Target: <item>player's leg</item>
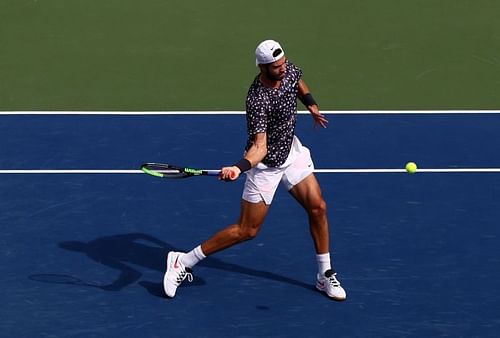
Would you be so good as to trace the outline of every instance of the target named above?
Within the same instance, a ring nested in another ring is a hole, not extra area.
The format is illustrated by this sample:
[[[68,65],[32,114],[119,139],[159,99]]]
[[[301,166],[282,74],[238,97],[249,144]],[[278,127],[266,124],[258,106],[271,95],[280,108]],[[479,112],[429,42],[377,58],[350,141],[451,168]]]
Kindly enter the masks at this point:
[[[295,160],[286,168],[282,178],[282,182],[291,194],[304,208],[308,214],[310,230],[314,243],[317,254],[325,254],[329,252],[329,234],[326,204],[323,198],[319,184],[314,175],[314,166],[309,149],[301,144],[297,137],[295,137],[291,151]]]
[[[308,215],[310,231],[313,239],[317,255],[328,253],[329,251],[329,229],[327,215],[327,206],[325,201],[323,198],[319,184],[314,174],[310,174],[291,189],[289,191],[294,198],[303,206]]]
[[[238,222],[227,227],[218,232],[206,241],[187,253],[179,252],[170,252],[167,257],[167,270],[164,277],[164,287],[166,294],[170,297],[174,296],[177,288],[185,278],[192,279],[191,268],[207,256],[234,245],[243,241],[249,240],[255,237],[264,221],[276,190],[283,174],[283,170],[272,168],[254,168],[247,172],[247,177],[242,197],[240,215]]]
[[[167,256],[167,267],[163,282],[165,293],[170,297],[174,297],[178,287],[186,278],[192,282],[192,267],[207,256],[227,248],[241,242],[254,238],[257,234],[267,214],[269,207],[264,202],[254,203],[242,200],[240,216],[238,222],[227,227],[218,232],[206,241],[188,253],[170,251]]]
[[[237,223],[233,224],[218,232],[201,245],[202,252],[207,256],[227,248],[243,241],[253,239],[257,234],[260,229],[269,210],[269,206],[262,201],[257,203],[253,203],[243,200],[241,202],[241,208],[240,217]]]
[[[317,282],[316,287],[321,291],[326,292],[329,297],[336,300],[344,300],[346,297],[344,289],[340,286],[340,282],[337,280],[335,271],[332,267],[329,249],[329,229],[327,213],[327,206],[322,194],[320,186],[314,174],[314,165],[309,150],[301,144],[297,137],[295,139],[291,150],[295,152],[294,160],[286,170],[283,176],[282,181],[292,195],[303,207],[308,215],[310,231],[315,247],[318,267]]]
[[[289,190],[292,195],[304,208],[308,214],[310,231],[315,245],[318,268],[317,281],[316,285],[317,289],[325,293],[331,298],[335,300],[346,300],[346,294],[339,281],[336,276],[336,272],[331,265],[329,249],[329,228],[327,214],[327,206],[321,192],[320,186],[314,174],[310,174],[291,189]]]

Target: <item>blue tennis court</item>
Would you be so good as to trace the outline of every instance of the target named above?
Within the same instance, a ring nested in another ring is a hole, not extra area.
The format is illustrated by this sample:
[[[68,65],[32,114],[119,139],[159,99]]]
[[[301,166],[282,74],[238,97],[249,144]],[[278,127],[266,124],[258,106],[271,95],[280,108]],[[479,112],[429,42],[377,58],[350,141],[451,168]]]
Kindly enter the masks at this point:
[[[314,289],[316,265],[305,213],[284,190],[280,189],[258,238],[214,255],[196,266],[193,283],[182,284],[175,299],[164,298],[162,284],[166,253],[171,250],[189,250],[238,217],[242,180],[228,184],[209,177],[169,181],[137,173],[119,174],[0,174],[0,224],[3,230],[0,239],[0,337],[320,337],[496,337],[500,328],[500,294],[497,286],[500,281],[499,172],[363,173],[317,173],[329,206],[333,261],[349,297],[342,303],[332,302]],[[244,115],[152,115],[113,116],[104,115],[5,115],[0,118],[0,170],[41,169],[137,169],[142,162],[155,161],[215,169],[240,159],[246,139]],[[300,115],[297,134],[311,150],[317,169],[403,168],[405,163],[413,160],[422,168],[499,168],[500,114],[360,114],[328,115],[330,126],[327,130],[314,129],[310,117]]]

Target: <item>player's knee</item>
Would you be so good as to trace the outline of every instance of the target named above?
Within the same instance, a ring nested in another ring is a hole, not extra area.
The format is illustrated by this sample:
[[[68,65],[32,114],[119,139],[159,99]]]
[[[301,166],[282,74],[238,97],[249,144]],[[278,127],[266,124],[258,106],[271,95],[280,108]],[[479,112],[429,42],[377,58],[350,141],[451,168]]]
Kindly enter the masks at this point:
[[[327,206],[326,202],[322,199],[318,200],[318,201],[311,205],[308,211],[311,216],[314,217],[322,217],[326,215],[327,211]]]
[[[253,224],[251,225],[241,225],[239,235],[241,240],[243,241],[250,240],[256,237],[260,229],[261,224]]]
[[[258,229],[250,229],[249,231],[248,229],[244,236],[244,240],[250,240],[254,239],[257,235],[258,231]]]

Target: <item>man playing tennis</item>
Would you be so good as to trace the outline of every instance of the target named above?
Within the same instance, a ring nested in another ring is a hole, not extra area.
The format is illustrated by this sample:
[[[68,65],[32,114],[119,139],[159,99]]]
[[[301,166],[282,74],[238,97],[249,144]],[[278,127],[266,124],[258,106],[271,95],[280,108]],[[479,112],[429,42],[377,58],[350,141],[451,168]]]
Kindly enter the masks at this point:
[[[260,70],[249,89],[246,101],[246,111],[248,138],[245,156],[233,166],[223,167],[220,176],[221,180],[235,180],[245,171],[247,175],[242,196],[240,217],[237,223],[229,226],[220,231],[188,253],[169,252],[167,258],[167,268],[164,278],[164,289],[168,297],[174,297],[178,286],[187,278],[192,281],[192,267],[207,256],[247,240],[253,239],[261,228],[279,183],[284,184],[294,198],[304,207],[308,214],[310,230],[315,246],[318,269],[316,288],[335,300],[344,300],[346,295],[331,265],[329,249],[329,230],[326,207],[319,184],[313,173],[314,167],[309,150],[303,146],[294,133],[297,116],[297,99],[301,100],[311,114],[316,124],[326,128],[328,121],[319,111],[318,107],[302,77],[302,71],[285,57],[284,51],[277,41],[267,40],[259,44],[256,50],[256,62]]]

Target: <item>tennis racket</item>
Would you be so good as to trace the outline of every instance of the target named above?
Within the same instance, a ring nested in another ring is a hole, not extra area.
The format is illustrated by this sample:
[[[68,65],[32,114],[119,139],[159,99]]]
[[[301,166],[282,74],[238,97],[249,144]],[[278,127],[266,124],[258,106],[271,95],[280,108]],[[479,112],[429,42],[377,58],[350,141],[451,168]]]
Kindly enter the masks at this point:
[[[141,165],[141,170],[147,174],[157,177],[166,178],[176,179],[187,178],[195,176],[219,176],[221,170],[210,170],[198,169],[186,167],[181,167],[169,164],[157,163],[146,163]]]

